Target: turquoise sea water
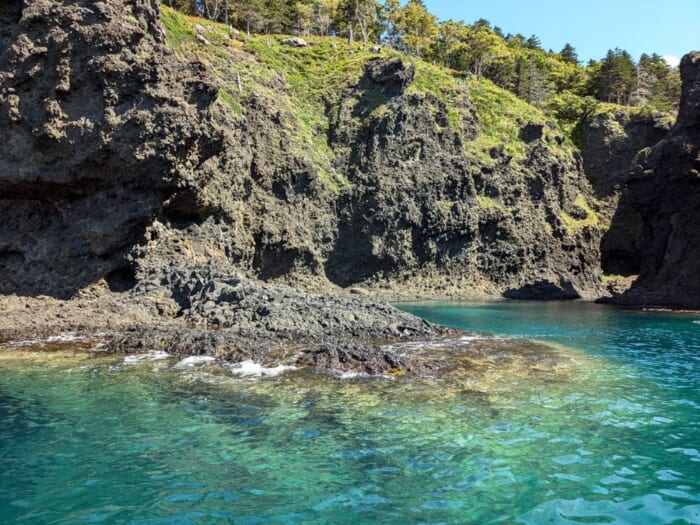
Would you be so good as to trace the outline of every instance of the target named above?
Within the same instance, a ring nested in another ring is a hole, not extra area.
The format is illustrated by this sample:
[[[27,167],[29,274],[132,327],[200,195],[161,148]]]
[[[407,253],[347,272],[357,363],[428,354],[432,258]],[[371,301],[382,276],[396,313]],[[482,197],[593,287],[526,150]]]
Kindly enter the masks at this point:
[[[412,304],[401,307],[438,323],[485,332],[466,343],[494,349],[488,359],[468,358],[475,371],[441,380],[333,378],[295,369],[273,377],[240,376],[215,364],[192,366],[168,358],[126,364],[123,357],[73,352],[67,347],[48,353],[33,345],[0,349],[0,523],[251,524],[276,523],[566,523],[675,524],[700,522],[700,316],[623,312],[608,307],[574,303],[496,303],[484,305]],[[540,341],[537,360],[515,361],[511,357],[533,350],[524,337]]]

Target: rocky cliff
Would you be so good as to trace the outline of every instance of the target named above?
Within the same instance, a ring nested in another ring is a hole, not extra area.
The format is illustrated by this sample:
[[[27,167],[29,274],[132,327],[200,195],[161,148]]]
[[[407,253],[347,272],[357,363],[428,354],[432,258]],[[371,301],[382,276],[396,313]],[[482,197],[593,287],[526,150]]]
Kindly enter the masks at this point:
[[[594,116],[587,122],[581,150],[585,171],[601,204],[601,217],[609,225],[601,241],[601,265],[605,273],[614,274],[611,285],[625,284],[612,297],[611,302],[632,306],[699,308],[699,281],[697,272],[698,238],[694,225],[699,199],[697,178],[700,137],[698,132],[700,60],[697,52],[685,56],[681,66],[683,90],[681,103],[675,125],[667,116],[631,110],[619,110]]]
[[[654,145],[666,137],[672,124],[669,116],[660,114],[637,114],[619,110],[592,116],[585,126],[585,135],[581,148],[584,170],[594,189],[597,198],[601,203],[601,218],[608,226],[601,241],[601,265],[605,274],[621,276],[639,275],[642,255],[643,218],[635,206],[631,206],[627,197],[620,199],[626,193],[628,183],[632,175],[632,164],[638,152]]]
[[[335,362],[355,371],[420,370],[390,352],[365,350],[379,340],[435,336],[441,330],[365,297],[369,293],[430,297],[593,298],[602,295],[600,245],[608,223],[613,224],[602,243],[606,270],[641,274],[633,289],[614,300],[630,304],[698,306],[697,251],[699,55],[693,53],[683,60],[684,93],[678,121],[666,138],[666,125],[654,116],[631,119],[619,114],[591,125],[582,157],[558,127],[540,112],[483,79],[460,80],[445,70],[385,50],[380,54],[333,39],[316,39],[309,47],[287,48],[274,36],[250,37],[160,7],[156,0],[111,1],[8,0],[0,6],[0,290],[4,316],[0,322],[0,334],[72,328],[94,331],[117,326],[108,344],[128,350],[151,345],[236,358],[265,355],[280,346],[301,345],[300,364]]]
[[[136,0],[120,5],[93,1],[13,0],[0,7],[0,273],[0,293],[69,298],[103,282],[114,292],[178,304],[176,308],[160,308],[161,316],[193,311],[175,283],[186,269],[213,268],[258,281],[283,280],[296,286],[321,289],[359,285],[414,294],[471,296],[481,294],[542,298],[596,297],[601,292],[598,245],[601,232],[596,207],[577,154],[558,129],[532,108],[522,108],[523,115],[499,114],[526,105],[485,82],[463,85],[434,68],[396,56],[373,57],[369,51],[326,40],[304,49],[283,48],[276,39],[229,35],[226,27],[198,24],[167,10],[164,30],[157,1]],[[496,109],[487,105],[490,97],[501,97]]]
[[[135,245],[143,241],[145,231],[155,218],[178,208],[178,203],[187,199],[183,183],[223,146],[221,136],[212,125],[203,125],[216,94],[204,68],[178,60],[165,45],[157,6],[146,2],[126,2],[126,6],[112,2],[13,1],[2,3],[0,57],[0,201],[0,293],[43,294],[67,297],[104,277],[114,291],[131,287],[135,273],[126,258]]]
[[[643,148],[634,159],[628,184],[621,197],[621,206],[633,210],[641,219],[639,277],[628,292],[613,299],[619,303],[629,305],[645,305],[681,308],[700,308],[700,194],[700,53],[694,52],[685,56],[680,65],[683,84],[681,101],[677,121],[667,136],[652,147]]]

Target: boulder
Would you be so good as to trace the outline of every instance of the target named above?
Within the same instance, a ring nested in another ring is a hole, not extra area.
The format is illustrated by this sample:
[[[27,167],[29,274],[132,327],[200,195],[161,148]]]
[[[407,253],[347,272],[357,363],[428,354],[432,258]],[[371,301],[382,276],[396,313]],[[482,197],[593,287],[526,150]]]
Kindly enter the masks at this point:
[[[308,47],[308,42],[300,37],[295,37],[291,38],[286,38],[281,41],[281,44],[292,47]]]

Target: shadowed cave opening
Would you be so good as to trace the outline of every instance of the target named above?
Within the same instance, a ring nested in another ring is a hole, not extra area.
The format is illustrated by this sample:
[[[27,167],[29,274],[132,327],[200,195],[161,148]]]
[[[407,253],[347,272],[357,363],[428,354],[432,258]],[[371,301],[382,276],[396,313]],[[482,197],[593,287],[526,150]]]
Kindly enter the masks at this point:
[[[129,266],[122,266],[111,271],[105,278],[110,291],[119,293],[126,292],[132,289],[136,286],[137,282],[135,270]]]

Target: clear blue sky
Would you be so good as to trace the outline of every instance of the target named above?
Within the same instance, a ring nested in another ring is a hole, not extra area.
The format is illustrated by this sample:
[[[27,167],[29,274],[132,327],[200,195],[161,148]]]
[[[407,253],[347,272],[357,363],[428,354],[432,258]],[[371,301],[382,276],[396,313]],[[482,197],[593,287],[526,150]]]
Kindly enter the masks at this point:
[[[441,20],[454,19],[471,23],[481,18],[489,20],[493,26],[498,26],[506,33],[520,33],[527,37],[534,34],[539,37],[543,48],[558,51],[568,42],[574,46],[583,62],[604,57],[608,49],[620,48],[625,49],[637,60],[642,53],[657,53],[662,56],[671,55],[680,58],[690,50],[700,50],[700,0],[478,0],[424,0],[428,10]]]

